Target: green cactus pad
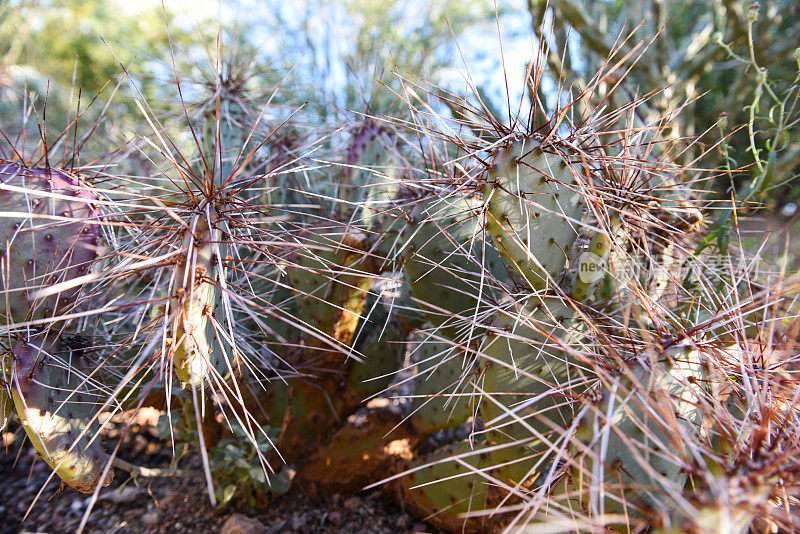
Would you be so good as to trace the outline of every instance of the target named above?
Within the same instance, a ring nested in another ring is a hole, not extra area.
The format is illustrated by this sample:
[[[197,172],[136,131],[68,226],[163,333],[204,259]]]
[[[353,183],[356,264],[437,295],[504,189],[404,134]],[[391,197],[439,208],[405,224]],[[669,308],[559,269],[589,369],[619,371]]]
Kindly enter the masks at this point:
[[[492,324],[496,333],[489,336],[481,348],[484,364],[484,390],[486,394],[481,404],[481,412],[492,443],[509,445],[490,453],[496,463],[513,462],[502,468],[502,475],[511,483],[520,483],[534,475],[531,470],[542,455],[552,455],[555,447],[565,444],[558,442],[572,423],[588,383],[581,365],[575,357],[560,347],[573,345],[578,332],[573,310],[563,301],[552,298],[543,301],[535,310],[513,305],[506,314],[497,316]],[[550,465],[550,461],[543,461],[538,471]]]
[[[87,370],[89,365],[82,365],[82,357],[63,346],[57,338],[41,334],[26,342],[18,342],[13,349],[13,363],[11,390],[17,416],[34,448],[63,481],[77,490],[87,493],[94,491],[98,484],[108,485],[113,477],[113,469],[101,480],[108,458],[96,440],[97,426],[93,421],[97,399],[89,392]]]
[[[404,268],[410,287],[410,295],[419,301],[431,321],[438,326],[442,326],[449,337],[457,339],[459,327],[484,312],[488,298],[496,293],[499,285],[511,282],[509,268],[493,247],[483,241],[478,218],[473,214],[476,202],[453,196],[437,200],[422,201],[419,205],[417,219],[422,222],[411,223],[406,231],[408,238]]]
[[[575,176],[586,172],[582,165],[565,150],[555,145],[539,145],[533,141],[519,141],[498,150],[493,157],[491,169],[487,173],[484,197],[487,204],[486,222],[497,248],[522,275],[534,289],[542,289],[547,285],[548,275],[555,278],[564,268],[570,251],[577,237],[584,202]]]
[[[389,131],[372,123],[366,123],[355,132],[348,148],[344,178],[345,183],[354,188],[353,198],[361,208],[361,213],[356,215],[356,221],[370,228],[377,226],[391,208],[400,186],[399,176],[402,171],[402,159],[396,137]]]
[[[212,349],[215,337],[210,318],[215,309],[217,292],[215,245],[219,240],[219,231],[210,228],[203,214],[192,218],[192,226],[186,232],[183,242],[183,252],[177,264],[171,294],[178,299],[172,321],[172,356],[176,377],[184,384],[199,386],[208,375],[212,362]]]
[[[593,414],[582,421],[576,436],[588,449],[580,477],[592,490],[581,491],[584,501],[595,514],[641,514],[644,509],[668,512],[671,508],[669,497],[671,491],[681,491],[688,477],[681,470],[680,460],[683,444],[699,433],[703,411],[699,406],[701,393],[698,389],[705,379],[705,372],[698,352],[686,349],[676,350],[668,362],[658,363],[651,369],[642,364],[635,364],[630,374],[620,377],[613,383],[601,388],[602,401],[594,407]],[[598,488],[602,488],[602,498]]]
[[[81,284],[77,283],[58,292],[56,285],[77,279],[87,274],[97,254],[100,236],[99,211],[93,204],[97,198],[87,185],[71,175],[54,169],[28,168],[18,164],[0,161],[0,211],[14,213],[14,217],[0,218],[0,246],[0,285],[3,303],[0,307],[0,321],[5,324],[46,319],[70,312],[79,295]],[[43,290],[49,290],[43,295],[39,292]]]
[[[369,330],[361,335],[354,348],[363,361],[354,361],[351,366],[346,385],[342,394],[344,402],[349,406],[356,406],[369,397],[386,389],[394,378],[394,374],[401,366],[406,349],[404,342],[408,332],[396,321],[392,319],[386,324],[376,317],[372,317]]]
[[[468,369],[463,350],[451,344],[427,341],[420,344],[416,350],[418,360],[411,420],[414,428],[420,435],[426,435],[437,431],[455,427],[464,423],[475,411],[475,402],[472,397],[451,395],[466,392],[460,378]]]
[[[468,512],[485,510],[489,507],[490,483],[489,475],[492,465],[488,454],[473,449],[468,442],[445,447],[422,459],[402,465],[400,470],[411,470],[418,467],[422,468],[402,477],[395,483],[404,496],[404,503],[415,516],[425,518],[427,522],[436,528],[448,532],[476,533],[493,532],[500,521],[499,516],[487,517],[464,518],[460,515]],[[476,471],[484,471],[488,474],[484,477]],[[462,455],[457,461],[452,458]]]
[[[297,293],[296,301],[299,308],[300,320],[343,345],[349,345],[356,331],[360,316],[365,304],[371,277],[364,272],[366,256],[362,251],[365,244],[366,234],[351,228],[344,228],[341,234],[321,236],[308,235],[303,253],[296,257],[296,266],[289,269],[289,276],[293,290]]]

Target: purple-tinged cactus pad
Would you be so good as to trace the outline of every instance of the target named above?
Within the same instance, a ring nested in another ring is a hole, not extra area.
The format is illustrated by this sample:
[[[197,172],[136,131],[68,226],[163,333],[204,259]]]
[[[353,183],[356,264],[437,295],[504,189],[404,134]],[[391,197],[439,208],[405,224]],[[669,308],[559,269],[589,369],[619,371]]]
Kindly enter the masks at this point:
[[[19,164],[0,161],[0,283],[3,299],[0,308],[0,320],[6,324],[45,319],[68,313],[75,303],[80,291],[80,283],[51,294],[41,295],[40,292],[57,284],[77,279],[86,274],[97,255],[101,230],[97,223],[101,213],[95,204],[97,198],[87,185],[77,178],[56,169],[28,168]]]
[[[64,346],[58,338],[51,335],[39,334],[30,340],[17,342],[12,351],[11,392],[17,416],[28,437],[36,450],[63,481],[81,492],[90,493],[100,484],[108,485],[114,476],[111,468],[101,481],[108,458],[95,438],[97,431],[94,419],[98,400],[89,386],[92,380],[88,373],[89,367],[79,352]]]

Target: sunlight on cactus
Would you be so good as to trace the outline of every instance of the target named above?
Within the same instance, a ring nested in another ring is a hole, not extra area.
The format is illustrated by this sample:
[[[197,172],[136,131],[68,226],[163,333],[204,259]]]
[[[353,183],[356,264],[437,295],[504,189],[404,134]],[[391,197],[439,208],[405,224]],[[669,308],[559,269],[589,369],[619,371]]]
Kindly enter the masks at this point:
[[[223,26],[199,48],[173,43],[156,72],[170,80],[154,94],[131,65],[119,63],[120,80],[97,95],[47,98],[1,84],[0,174],[5,226],[2,260],[3,346],[2,429],[25,436],[53,474],[72,488],[90,494],[78,530],[86,529],[103,487],[150,477],[181,477],[204,485],[211,506],[270,506],[274,497],[321,490],[348,493],[379,487],[431,527],[448,532],[707,532],[790,531],[799,527],[796,477],[800,438],[795,354],[798,280],[785,250],[780,264],[758,272],[764,246],[749,247],[740,235],[754,195],[717,198],[707,187],[716,174],[749,170],[709,166],[728,140],[672,136],[681,105],[662,109],[668,88],[640,95],[624,82],[635,64],[648,61],[650,38],[627,28],[590,75],[573,80],[547,68],[564,61],[544,18],[533,21],[539,36],[520,89],[506,86],[500,112],[470,77],[467,59],[462,92],[402,70],[403,60],[376,76],[359,110],[343,111],[329,95],[297,89],[305,74],[262,66],[259,48]],[[170,467],[135,465],[118,457],[124,440],[106,439],[113,419],[129,426],[144,408],[154,408],[174,459]],[[138,118],[114,151],[97,151],[129,116],[115,115],[117,92]],[[796,122],[791,97],[776,96],[784,132]],[[50,106],[63,107],[66,123],[51,122]],[[47,506],[44,486],[31,506]]]

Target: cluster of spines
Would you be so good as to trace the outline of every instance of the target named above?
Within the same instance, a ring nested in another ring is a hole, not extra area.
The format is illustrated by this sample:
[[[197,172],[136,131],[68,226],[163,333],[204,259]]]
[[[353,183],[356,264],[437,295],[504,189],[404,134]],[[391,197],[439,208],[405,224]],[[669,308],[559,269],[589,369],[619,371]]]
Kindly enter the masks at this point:
[[[660,471],[664,457],[647,450],[648,436],[663,437],[662,429],[644,430],[641,423],[654,415],[646,407],[665,391],[674,392],[672,403],[688,418],[695,402],[681,396],[692,389],[674,381],[674,365],[637,366],[619,383],[630,395],[622,399],[602,381],[577,348],[586,338],[586,317],[578,310],[590,300],[599,280],[580,276],[583,266],[590,273],[600,270],[611,252],[618,215],[605,224],[587,218],[586,189],[595,171],[570,144],[533,137],[510,143],[495,152],[483,180],[482,200],[462,197],[447,188],[432,199],[410,203],[410,211],[394,210],[400,189],[401,149],[390,131],[369,123],[355,131],[342,168],[344,190],[298,195],[333,207],[295,221],[300,245],[277,262],[278,271],[288,272],[273,295],[291,310],[269,328],[293,342],[287,362],[297,376],[273,383],[256,402],[269,413],[269,423],[282,428],[279,448],[301,454],[320,444],[320,428],[326,433],[367,398],[384,390],[401,361],[410,330],[426,325],[436,335],[421,345],[409,426],[417,438],[463,423],[476,414],[487,426],[483,439],[451,445],[409,465],[415,472],[398,484],[415,510],[448,530],[484,530],[502,524],[502,513],[488,522],[460,516],[507,503],[496,488],[539,489],[541,477],[557,466],[564,451],[584,456],[583,468],[593,473],[604,459],[595,449],[599,439],[586,429],[591,420],[615,428],[602,439],[619,449],[610,462],[616,466],[637,466],[635,477],[653,485],[647,466]],[[197,386],[207,381],[213,361],[213,316],[220,290],[217,270],[223,261],[214,255],[224,237],[206,214],[191,210],[169,291],[170,355],[179,381]],[[244,138],[229,135],[219,117],[205,123],[206,153],[213,150],[211,198],[232,177],[236,146],[245,146]],[[375,299],[375,281],[389,272],[395,277],[402,266],[401,278],[421,309],[408,322]],[[614,503],[654,504],[643,491],[606,480],[593,482],[618,493],[603,500],[600,509],[618,511]],[[327,444],[330,450],[358,435],[341,424],[339,434]],[[8,323],[37,318],[30,307],[11,313]],[[644,443],[644,454],[615,436],[630,431],[637,443]],[[403,256],[375,258],[387,252],[388,234]],[[582,231],[598,226],[579,258]],[[70,214],[70,219],[86,221],[98,218],[96,211]],[[662,477],[679,486],[683,476],[665,468]],[[624,413],[613,410],[637,395],[640,402]],[[600,389],[602,402],[588,405],[583,397]],[[480,393],[462,395],[465,383],[479,384]],[[290,332],[287,316],[302,327],[303,335]],[[370,439],[390,427],[378,426],[365,436]],[[63,309],[43,308],[44,316],[58,315]],[[323,365],[302,367],[304,356]],[[276,212],[267,196],[263,214]],[[481,377],[479,382],[465,379],[466,373]],[[597,500],[580,504],[598,508]],[[694,421],[685,431],[697,432]],[[76,203],[87,206],[90,196]]]
[[[97,441],[96,401],[90,387],[90,370],[87,365],[79,365],[84,360],[80,354],[74,354],[72,349],[64,345],[58,336],[42,333],[29,339],[17,342],[8,358],[10,389],[18,419],[36,451],[64,482],[82,492],[92,493],[98,485],[106,486],[112,481],[114,470],[108,465],[109,459]]]

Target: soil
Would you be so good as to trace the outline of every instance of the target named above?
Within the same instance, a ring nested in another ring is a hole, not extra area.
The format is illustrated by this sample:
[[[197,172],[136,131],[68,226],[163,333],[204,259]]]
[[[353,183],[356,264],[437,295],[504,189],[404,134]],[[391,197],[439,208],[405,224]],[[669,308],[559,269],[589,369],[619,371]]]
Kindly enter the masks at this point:
[[[335,533],[339,532],[381,534],[437,532],[404,511],[394,499],[379,490],[350,494],[331,493],[317,490],[312,486],[300,492],[291,492],[255,508],[242,501],[235,501],[224,507],[212,508],[204,481],[189,477],[131,479],[119,469],[111,485],[103,489],[83,532],[92,533],[191,533],[195,532],[232,534]],[[78,528],[92,496],[61,485],[57,477],[49,478],[52,472],[27,443],[20,448],[25,433],[17,426],[2,434],[3,447],[0,453],[0,514],[3,532],[38,533],[72,533]],[[159,439],[156,427],[157,413],[143,413],[123,439],[118,456],[128,462],[149,467],[169,468],[173,454],[169,443]],[[179,466],[189,472],[200,472],[200,459],[193,454]],[[119,428],[112,424],[105,434],[107,451],[118,441]]]

